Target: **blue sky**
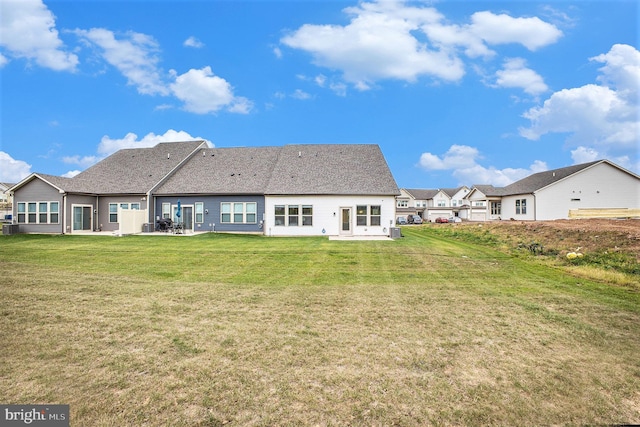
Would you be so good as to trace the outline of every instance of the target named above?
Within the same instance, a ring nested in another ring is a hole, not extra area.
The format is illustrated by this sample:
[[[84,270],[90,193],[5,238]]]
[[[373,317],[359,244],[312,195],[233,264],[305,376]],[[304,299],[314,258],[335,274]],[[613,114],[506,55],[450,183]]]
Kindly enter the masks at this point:
[[[640,136],[638,22],[638,1],[519,1],[497,2],[473,1],[248,1],[0,0],[0,69],[1,85],[0,182],[16,182],[33,172],[72,176],[120,148],[152,146],[159,142],[204,139],[217,147],[264,146],[304,143],[372,143],[380,145],[400,188],[440,188],[479,184],[505,185],[535,172],[606,158],[638,174]]]

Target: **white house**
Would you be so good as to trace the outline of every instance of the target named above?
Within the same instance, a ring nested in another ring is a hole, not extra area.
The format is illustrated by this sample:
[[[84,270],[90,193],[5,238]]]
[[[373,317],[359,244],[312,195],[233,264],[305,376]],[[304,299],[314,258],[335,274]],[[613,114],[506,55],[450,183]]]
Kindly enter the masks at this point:
[[[470,206],[467,219],[476,220],[512,219],[521,220],[549,220],[570,218],[570,212],[582,210],[605,209],[621,211],[629,210],[630,214],[640,208],[640,176],[607,160],[606,159],[537,173],[504,187],[498,188],[488,185],[475,185],[466,198]]]

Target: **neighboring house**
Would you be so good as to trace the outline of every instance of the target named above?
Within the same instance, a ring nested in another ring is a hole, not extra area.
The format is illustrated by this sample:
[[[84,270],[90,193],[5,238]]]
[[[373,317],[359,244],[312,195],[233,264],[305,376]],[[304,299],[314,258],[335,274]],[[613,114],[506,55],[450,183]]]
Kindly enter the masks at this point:
[[[132,211],[144,211],[145,222],[152,225],[162,218],[169,218],[184,225],[185,229],[195,231],[261,232],[268,235],[388,235],[395,216],[395,197],[399,191],[378,145],[289,145],[281,147],[210,148],[203,141],[176,143],[162,143],[150,148],[120,150],[73,178],[66,178],[34,173],[11,188],[15,198],[14,216],[21,232],[69,233],[122,230]]]
[[[473,220],[513,219],[520,220],[549,220],[570,218],[570,211],[596,209],[640,209],[640,176],[633,173],[607,160],[601,160],[537,173],[504,187],[498,188],[487,185],[475,185],[467,196],[470,206],[468,219]]]
[[[0,182],[0,221],[5,221],[5,216],[9,222],[8,217],[10,217],[12,213],[12,198],[11,194],[8,190],[15,184],[8,183],[4,183]]]
[[[397,200],[398,210],[397,214],[401,215],[400,205],[407,205],[405,209],[419,215],[425,220],[433,222],[436,218],[441,217],[449,218],[453,216],[458,216],[459,211],[463,204],[464,197],[469,191],[468,187],[464,186],[459,188],[449,189],[401,189],[401,195]]]

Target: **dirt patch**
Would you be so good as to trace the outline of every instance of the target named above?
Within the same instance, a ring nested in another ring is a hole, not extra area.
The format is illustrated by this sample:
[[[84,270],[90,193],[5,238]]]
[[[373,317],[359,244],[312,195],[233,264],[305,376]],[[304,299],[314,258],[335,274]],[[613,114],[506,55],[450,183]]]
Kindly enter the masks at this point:
[[[550,250],[555,250],[561,253],[574,251],[591,252],[620,251],[633,254],[640,263],[640,220],[635,219],[621,220],[593,219],[575,220],[538,221],[534,222],[526,221],[508,221],[477,223],[464,223],[455,225],[467,227],[481,227],[496,235],[516,246],[520,244],[526,245],[537,243]]]

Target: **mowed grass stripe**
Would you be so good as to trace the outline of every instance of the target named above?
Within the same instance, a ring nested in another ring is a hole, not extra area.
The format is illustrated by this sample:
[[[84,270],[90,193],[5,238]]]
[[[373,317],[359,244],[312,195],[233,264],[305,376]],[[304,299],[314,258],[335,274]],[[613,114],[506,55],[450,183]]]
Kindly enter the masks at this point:
[[[638,296],[626,289],[578,279],[530,260],[506,256],[486,246],[444,241],[417,227],[395,242],[336,242],[320,238],[282,239],[214,234],[187,238],[36,236],[10,236],[0,239],[0,267],[7,272],[0,277],[0,361],[0,402],[70,403],[73,425],[198,425],[426,425],[430,424],[517,425],[638,423],[640,381]]]

